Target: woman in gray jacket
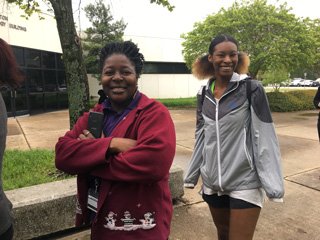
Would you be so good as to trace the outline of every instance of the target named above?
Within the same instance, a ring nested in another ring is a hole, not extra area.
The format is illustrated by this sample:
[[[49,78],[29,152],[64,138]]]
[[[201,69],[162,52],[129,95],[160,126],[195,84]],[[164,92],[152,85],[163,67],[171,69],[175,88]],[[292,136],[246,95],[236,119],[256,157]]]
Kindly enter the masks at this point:
[[[12,239],[13,235],[13,218],[11,214],[12,204],[7,198],[4,192],[2,178],[1,179],[3,157],[6,143],[7,125],[7,113],[6,109],[1,93],[0,94],[0,239],[3,240]],[[18,64],[17,64],[13,53],[10,47],[4,40],[0,38],[0,87],[6,86],[16,87],[23,80],[23,76],[19,72]]]
[[[196,185],[200,174],[202,179],[202,197],[208,203],[218,234],[219,240],[248,240],[253,238],[255,228],[266,194],[269,199],[276,202],[282,202],[284,191],[280,152],[277,138],[264,88],[258,81],[253,81],[244,73],[248,73],[249,60],[246,54],[238,52],[238,45],[235,39],[228,35],[220,35],[213,39],[209,47],[209,54],[200,56],[193,64],[193,74],[200,79],[210,78],[206,86],[199,91],[198,96],[196,137],[194,151],[185,174],[184,185],[192,188]]]

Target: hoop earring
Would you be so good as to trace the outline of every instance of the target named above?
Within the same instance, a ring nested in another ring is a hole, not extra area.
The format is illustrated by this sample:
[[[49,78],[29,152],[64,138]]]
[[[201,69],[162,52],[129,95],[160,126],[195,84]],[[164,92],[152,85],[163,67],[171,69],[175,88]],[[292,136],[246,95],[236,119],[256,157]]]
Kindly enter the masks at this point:
[[[133,96],[133,100],[136,96],[138,91],[138,87],[137,85],[136,90]]]

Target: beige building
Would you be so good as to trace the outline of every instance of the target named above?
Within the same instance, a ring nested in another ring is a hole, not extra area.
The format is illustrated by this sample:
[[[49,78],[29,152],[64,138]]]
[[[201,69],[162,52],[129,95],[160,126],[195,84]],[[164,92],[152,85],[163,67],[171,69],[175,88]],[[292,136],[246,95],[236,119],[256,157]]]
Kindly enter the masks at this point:
[[[8,116],[15,116],[29,114],[34,114],[58,109],[67,108],[67,94],[64,64],[63,64],[61,47],[55,19],[51,16],[47,14],[33,14],[28,20],[20,16],[25,13],[13,4],[7,4],[5,0],[0,0],[0,37],[10,44],[22,71],[25,76],[25,80],[23,86],[18,89],[13,89],[6,87],[1,87],[0,90],[5,101],[8,112]],[[138,36],[125,36],[125,40],[131,40],[137,43],[146,60],[144,71],[138,82],[140,91],[152,98],[178,98],[195,97],[200,86],[205,84],[206,81],[199,81],[195,79],[185,65],[182,54],[182,39],[168,39]],[[89,88],[91,96],[97,96],[97,93],[101,86],[98,81],[89,74]],[[39,16],[44,17],[44,20],[40,20]]]

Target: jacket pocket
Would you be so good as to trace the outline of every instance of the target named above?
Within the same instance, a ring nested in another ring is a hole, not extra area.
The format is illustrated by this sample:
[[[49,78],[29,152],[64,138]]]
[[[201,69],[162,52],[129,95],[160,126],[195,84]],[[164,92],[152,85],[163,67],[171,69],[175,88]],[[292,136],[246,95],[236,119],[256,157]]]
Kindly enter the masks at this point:
[[[244,128],[244,140],[243,145],[244,143],[244,149],[247,159],[249,166],[250,164],[251,169],[254,169],[253,164],[253,162],[248,150],[246,142],[246,136],[247,136],[246,132],[246,128]]]

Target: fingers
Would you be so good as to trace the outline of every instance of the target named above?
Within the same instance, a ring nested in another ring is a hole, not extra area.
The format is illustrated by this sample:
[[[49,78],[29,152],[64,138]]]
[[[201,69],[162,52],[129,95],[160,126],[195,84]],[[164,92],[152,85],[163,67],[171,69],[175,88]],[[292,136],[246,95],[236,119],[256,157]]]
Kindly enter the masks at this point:
[[[83,133],[79,135],[78,140],[94,139],[95,139],[93,135],[91,134],[89,130],[85,129],[84,131],[83,129]]]

